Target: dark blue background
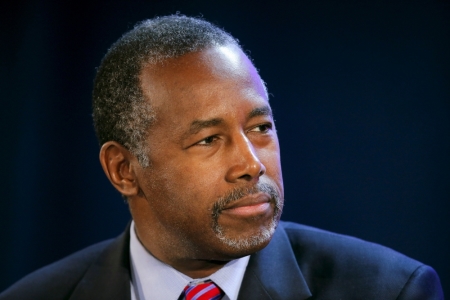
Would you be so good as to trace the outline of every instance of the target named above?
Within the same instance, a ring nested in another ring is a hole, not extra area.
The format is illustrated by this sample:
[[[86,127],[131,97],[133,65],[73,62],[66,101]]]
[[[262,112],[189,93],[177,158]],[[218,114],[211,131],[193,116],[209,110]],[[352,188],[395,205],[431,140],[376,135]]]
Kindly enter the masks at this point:
[[[201,15],[235,35],[249,52],[269,89],[280,136],[286,195],[286,204],[283,218],[358,237],[383,244],[433,266],[439,273],[447,295],[450,294],[450,35],[450,1],[289,1],[105,1],[94,2],[72,1],[4,1],[0,8],[1,31],[0,42],[0,104],[1,161],[0,184],[2,194],[0,204],[0,291],[29,272],[90,244],[120,234],[130,217],[126,205],[109,184],[98,163],[98,149],[90,114],[90,97],[95,69],[109,46],[122,34],[142,19],[177,12],[196,16]]]

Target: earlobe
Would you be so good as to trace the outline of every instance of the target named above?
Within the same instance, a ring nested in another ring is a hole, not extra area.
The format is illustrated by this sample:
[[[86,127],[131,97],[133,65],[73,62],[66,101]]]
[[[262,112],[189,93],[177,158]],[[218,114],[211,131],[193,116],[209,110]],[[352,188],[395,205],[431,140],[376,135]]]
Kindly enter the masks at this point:
[[[118,143],[113,141],[109,141],[102,145],[99,156],[102,167],[106,175],[114,187],[124,196],[133,196],[139,194],[139,187],[136,176],[135,176],[133,160],[135,160],[134,156],[124,147]]]

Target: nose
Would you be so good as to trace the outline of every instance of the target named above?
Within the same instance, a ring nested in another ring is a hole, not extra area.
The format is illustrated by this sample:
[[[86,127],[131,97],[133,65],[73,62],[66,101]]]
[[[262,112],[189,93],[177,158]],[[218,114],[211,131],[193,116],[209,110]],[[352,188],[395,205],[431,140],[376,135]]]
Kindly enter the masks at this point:
[[[254,147],[250,140],[244,135],[232,143],[229,157],[225,158],[229,161],[230,165],[226,175],[226,179],[228,182],[249,181],[258,180],[266,171],[265,167],[258,157]]]

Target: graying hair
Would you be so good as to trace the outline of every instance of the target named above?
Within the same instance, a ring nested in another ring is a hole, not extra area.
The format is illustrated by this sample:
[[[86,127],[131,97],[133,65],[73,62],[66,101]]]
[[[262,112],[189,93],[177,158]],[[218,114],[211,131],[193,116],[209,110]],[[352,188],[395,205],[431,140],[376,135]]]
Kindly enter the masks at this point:
[[[178,14],[146,20],[137,24],[133,29],[125,34],[113,44],[104,57],[99,68],[94,82],[93,97],[93,116],[95,129],[100,145],[108,141],[115,141],[121,144],[136,156],[141,166],[146,167],[150,164],[148,157],[146,138],[149,127],[154,121],[156,117],[149,100],[145,98],[140,87],[139,76],[144,65],[159,63],[169,58],[178,57],[191,52],[200,51],[209,47],[233,44],[240,47],[237,40],[221,29],[202,19],[183,16]]]
[[[236,188],[232,190],[224,196],[219,198],[214,204],[212,212],[213,222],[212,227],[217,237],[225,244],[237,250],[242,250],[261,245],[269,241],[273,235],[277,227],[283,209],[284,201],[281,195],[275,184],[260,179],[256,186],[249,188]],[[249,237],[236,237],[232,238],[227,235],[218,221],[220,215],[226,206],[248,195],[257,193],[262,192],[270,195],[270,202],[273,207],[274,213],[272,219],[266,228],[263,228],[260,232]]]

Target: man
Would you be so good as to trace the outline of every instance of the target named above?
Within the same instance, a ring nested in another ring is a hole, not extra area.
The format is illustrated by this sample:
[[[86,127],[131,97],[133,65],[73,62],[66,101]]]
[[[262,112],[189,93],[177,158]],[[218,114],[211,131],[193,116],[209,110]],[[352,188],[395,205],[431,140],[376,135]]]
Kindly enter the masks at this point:
[[[96,130],[101,145],[100,162],[111,184],[127,199],[133,221],[123,234],[116,239],[97,244],[31,274],[0,295],[0,299],[276,299],[443,299],[439,280],[433,269],[382,246],[296,224],[279,222],[283,204],[283,185],[277,136],[266,89],[255,68],[233,37],[203,20],[176,15],[142,22],[116,42],[107,53],[97,73],[93,96],[93,113]]]

